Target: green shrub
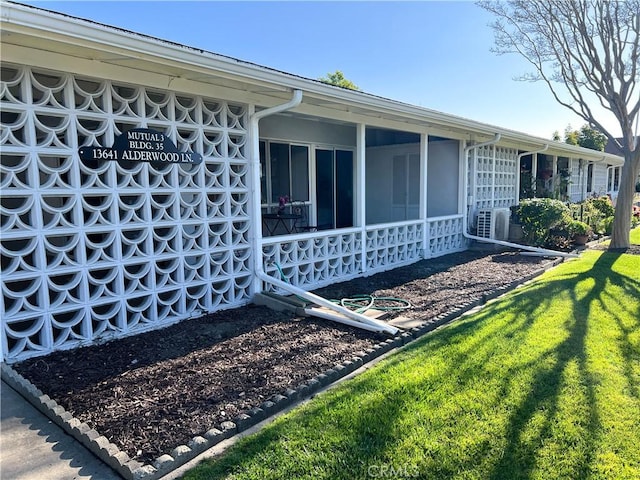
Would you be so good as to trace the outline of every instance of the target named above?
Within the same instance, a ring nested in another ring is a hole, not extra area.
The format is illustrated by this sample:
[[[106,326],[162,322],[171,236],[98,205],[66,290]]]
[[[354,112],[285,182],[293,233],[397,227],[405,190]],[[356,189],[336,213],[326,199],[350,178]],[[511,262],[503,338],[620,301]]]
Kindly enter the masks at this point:
[[[587,224],[578,220],[573,220],[569,222],[567,227],[572,236],[581,235],[589,235],[592,231],[591,227]]]
[[[525,239],[530,244],[538,246],[544,245],[549,235],[550,229],[562,223],[564,218],[570,214],[568,207],[562,201],[546,198],[523,199],[518,206],[517,212],[521,222]]]
[[[607,235],[611,235],[613,226],[614,219],[613,215],[606,218],[602,221],[602,232]]]
[[[569,214],[565,214],[560,222],[550,229],[545,241],[543,247],[554,250],[565,251],[569,250],[572,245],[572,235],[569,229],[569,225],[573,220]]]
[[[610,217],[614,215],[615,209],[610,199],[606,195],[601,197],[588,199],[586,202],[590,203],[604,218]]]
[[[590,198],[582,202],[570,204],[571,215],[573,219],[579,220],[588,224],[592,230],[599,234],[603,234],[606,230],[604,221],[609,217],[613,216],[615,210],[611,201],[607,196],[595,198]]]

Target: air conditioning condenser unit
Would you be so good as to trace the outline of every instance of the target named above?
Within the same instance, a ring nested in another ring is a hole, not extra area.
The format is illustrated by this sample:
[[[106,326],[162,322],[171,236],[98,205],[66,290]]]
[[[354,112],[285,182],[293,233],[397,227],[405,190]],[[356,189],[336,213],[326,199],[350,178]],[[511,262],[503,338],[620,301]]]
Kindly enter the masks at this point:
[[[509,208],[494,208],[492,209],[481,209],[478,211],[477,228],[477,236],[480,237],[489,239],[502,240],[506,241],[509,236],[509,224],[511,212]]]

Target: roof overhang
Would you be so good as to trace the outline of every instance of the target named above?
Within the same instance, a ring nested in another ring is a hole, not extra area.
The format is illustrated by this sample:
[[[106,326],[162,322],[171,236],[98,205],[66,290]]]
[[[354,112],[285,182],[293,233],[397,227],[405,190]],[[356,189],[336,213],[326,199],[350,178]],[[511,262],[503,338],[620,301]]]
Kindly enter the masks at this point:
[[[539,149],[548,144],[546,154],[579,158],[594,162],[605,162],[612,165],[621,165],[624,161],[621,157],[565,144],[507,129],[361,92],[345,89],[229,57],[50,11],[14,3],[3,2],[0,11],[2,25],[0,39],[4,50],[16,57],[27,51],[43,53],[41,58],[56,56],[147,74],[162,78],[167,87],[176,88],[180,85],[199,84],[205,92],[208,86],[236,94],[260,107],[268,107],[290,100],[292,90],[298,89],[304,92],[303,103],[293,111],[375,125],[389,124],[399,128],[404,126],[411,131],[451,132],[453,137],[478,142],[489,140],[496,134],[501,134],[500,145],[511,146],[522,151]],[[37,65],[36,57],[30,56],[32,62]],[[25,54],[24,62],[30,61]]]

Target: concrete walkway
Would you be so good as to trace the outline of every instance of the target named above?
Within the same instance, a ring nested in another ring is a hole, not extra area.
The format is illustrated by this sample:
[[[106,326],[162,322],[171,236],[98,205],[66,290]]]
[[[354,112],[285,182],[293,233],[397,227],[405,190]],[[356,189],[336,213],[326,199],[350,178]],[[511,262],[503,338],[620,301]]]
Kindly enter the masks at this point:
[[[117,480],[122,478],[72,437],[66,433],[36,409],[6,383],[1,381],[0,398],[1,421],[0,426],[0,480],[82,480],[86,479],[103,480]]]

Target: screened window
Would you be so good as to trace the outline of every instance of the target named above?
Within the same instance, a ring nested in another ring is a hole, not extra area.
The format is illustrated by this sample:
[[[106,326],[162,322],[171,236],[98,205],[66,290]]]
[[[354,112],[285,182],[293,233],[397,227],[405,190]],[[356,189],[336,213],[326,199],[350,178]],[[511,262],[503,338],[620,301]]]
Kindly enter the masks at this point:
[[[278,204],[280,197],[287,197],[292,201],[309,202],[309,146],[277,142],[261,141],[260,146],[261,178],[261,204],[266,205]]]

